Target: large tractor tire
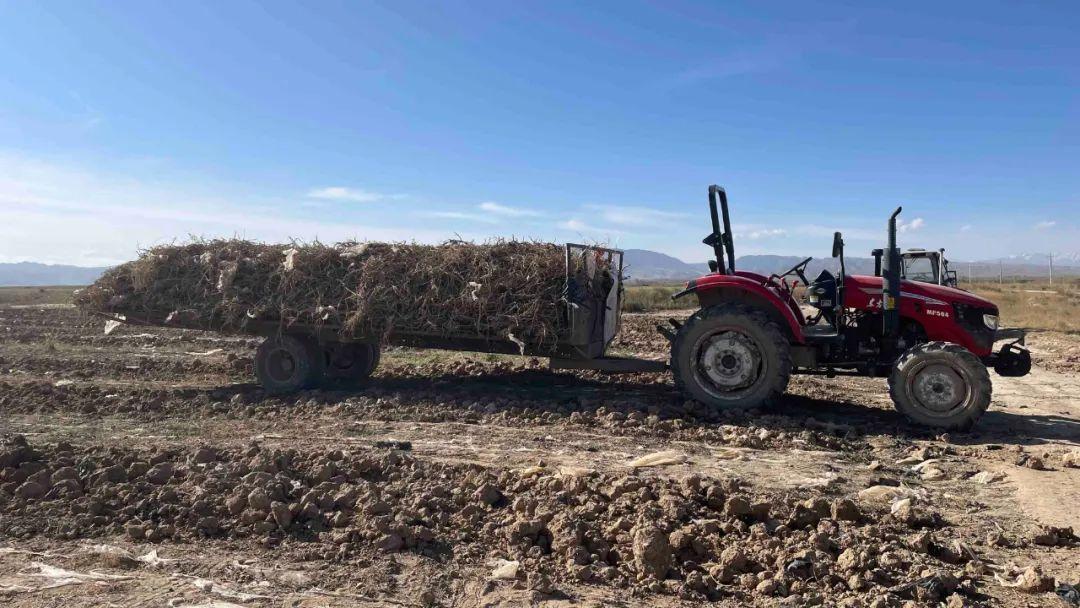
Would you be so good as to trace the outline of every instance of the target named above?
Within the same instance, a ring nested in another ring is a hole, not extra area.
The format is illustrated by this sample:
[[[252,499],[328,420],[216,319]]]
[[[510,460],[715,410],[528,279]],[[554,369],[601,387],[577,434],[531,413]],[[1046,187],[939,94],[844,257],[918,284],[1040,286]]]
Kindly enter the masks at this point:
[[[890,395],[898,411],[910,420],[918,424],[950,430],[969,430],[990,405],[992,386],[986,366],[973,354],[958,344],[942,342],[931,342],[917,345],[905,352],[896,363],[888,380]]]
[[[260,384],[268,393],[283,394],[317,386],[323,378],[325,366],[325,360],[321,349],[312,338],[288,335],[270,336],[257,348],[255,359],[255,371]]]
[[[779,326],[762,311],[746,305],[730,303],[713,306],[699,310],[683,324],[676,335],[672,346],[671,365],[676,387],[689,397],[709,406],[725,409],[749,409],[771,406],[786,391],[792,368],[789,341]]]
[[[324,377],[329,385],[349,388],[359,386],[366,382],[378,365],[380,358],[380,350],[378,345],[368,343],[352,342],[328,342],[323,349],[325,365]]]

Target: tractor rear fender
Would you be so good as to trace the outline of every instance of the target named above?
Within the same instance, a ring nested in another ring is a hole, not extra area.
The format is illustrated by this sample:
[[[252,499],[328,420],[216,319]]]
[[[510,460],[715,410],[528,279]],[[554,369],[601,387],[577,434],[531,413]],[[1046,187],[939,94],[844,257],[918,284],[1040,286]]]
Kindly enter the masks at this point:
[[[786,328],[789,337],[793,343],[804,344],[802,327],[804,320],[801,312],[793,301],[785,302],[777,292],[764,286],[765,277],[751,273],[741,273],[734,275],[710,275],[688,282],[685,289],[673,295],[674,300],[690,294],[697,295],[699,304],[702,308],[728,302],[737,302],[749,305],[761,310],[770,316],[782,329]]]

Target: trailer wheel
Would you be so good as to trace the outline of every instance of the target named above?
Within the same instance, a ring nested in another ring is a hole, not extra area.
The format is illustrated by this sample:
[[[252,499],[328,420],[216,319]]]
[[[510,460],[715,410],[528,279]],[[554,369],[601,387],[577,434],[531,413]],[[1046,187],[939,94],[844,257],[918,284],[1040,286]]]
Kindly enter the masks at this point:
[[[671,366],[676,386],[689,397],[708,405],[726,409],[748,409],[773,405],[786,389],[792,369],[789,342],[777,324],[762,311],[740,304],[731,303],[708,307],[698,311],[679,329],[672,346]]]
[[[977,357],[960,345],[943,342],[931,342],[914,346],[903,354],[896,363],[888,380],[889,392],[897,410],[907,418],[919,424],[951,430],[969,430],[990,405],[992,386],[987,369]]]
[[[255,359],[255,373],[262,387],[269,393],[276,394],[293,392],[316,386],[322,378],[325,365],[322,351],[312,338],[286,335],[268,337],[257,349]]]
[[[380,350],[377,344],[353,342],[330,342],[325,345],[323,349],[325,364],[324,378],[331,384],[342,386],[356,386],[361,384],[369,378],[378,365],[380,358]]]

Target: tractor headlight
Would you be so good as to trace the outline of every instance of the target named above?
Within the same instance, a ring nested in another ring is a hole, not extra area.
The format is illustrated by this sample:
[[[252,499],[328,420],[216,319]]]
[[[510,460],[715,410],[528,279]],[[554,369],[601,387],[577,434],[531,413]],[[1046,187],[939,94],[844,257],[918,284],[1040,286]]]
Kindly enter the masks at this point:
[[[995,332],[998,327],[998,316],[990,314],[983,314],[983,322],[986,327]]]

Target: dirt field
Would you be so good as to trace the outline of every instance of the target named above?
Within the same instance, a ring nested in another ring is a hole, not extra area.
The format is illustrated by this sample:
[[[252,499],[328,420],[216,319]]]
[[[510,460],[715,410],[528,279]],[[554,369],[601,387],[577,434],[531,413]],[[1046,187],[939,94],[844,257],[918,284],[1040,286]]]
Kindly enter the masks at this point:
[[[250,380],[254,339],[126,327],[104,336],[101,323],[62,305],[6,305],[0,309],[0,599],[5,606],[316,606],[687,605],[709,601],[728,606],[1066,605],[1054,592],[1055,583],[1080,583],[1080,524],[1080,335],[1046,331],[1030,336],[1036,368],[1024,379],[994,378],[994,404],[972,433],[945,437],[909,426],[894,412],[881,379],[794,378],[783,406],[770,413],[717,414],[677,398],[666,375],[610,377],[547,371],[542,360],[395,349],[386,353],[372,386],[361,392],[312,391],[286,398],[265,396]],[[619,350],[663,359],[667,343],[651,328],[667,314],[627,314]]]

